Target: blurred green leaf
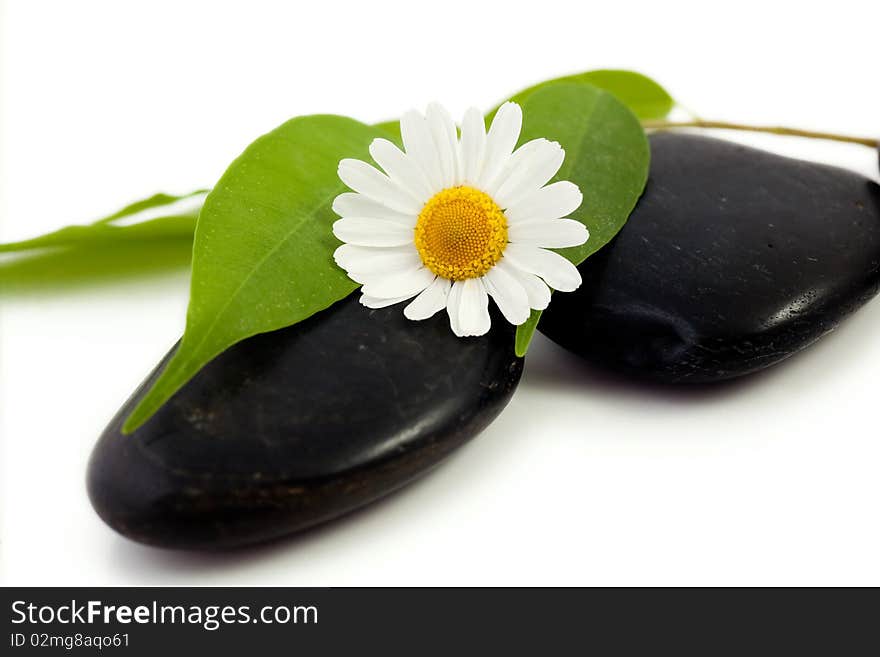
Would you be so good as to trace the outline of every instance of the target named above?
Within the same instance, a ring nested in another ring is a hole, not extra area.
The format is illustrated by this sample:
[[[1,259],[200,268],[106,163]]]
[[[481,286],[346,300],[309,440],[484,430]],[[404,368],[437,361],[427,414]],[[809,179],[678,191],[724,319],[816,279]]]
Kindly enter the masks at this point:
[[[179,201],[199,195],[208,193],[210,189],[200,189],[181,195],[171,195],[163,193],[158,193],[148,198],[131,203],[115,213],[108,216],[93,223],[97,224],[115,222],[122,218],[130,216],[142,211],[175,203]]]
[[[138,240],[171,237],[192,236],[199,211],[198,207],[179,213],[147,220],[129,225],[118,225],[117,222],[143,211],[173,204],[184,199],[205,193],[206,190],[198,190],[185,195],[175,196],[160,193],[129,205],[115,213],[86,225],[73,225],[36,237],[19,241],[0,244],[0,253],[19,252],[44,248],[92,244],[122,240]]]
[[[114,285],[146,278],[173,275],[185,275],[189,269],[192,251],[191,235],[140,241],[132,240],[119,242],[108,249],[108,243],[100,242],[14,254],[0,260],[0,300],[21,297],[33,298],[39,296],[73,292],[102,285]]]
[[[69,247],[115,243],[126,241],[140,241],[171,238],[185,238],[191,240],[198,215],[198,208],[188,213],[157,218],[126,226],[119,226],[103,223],[81,226],[69,226],[36,238],[19,242],[0,244],[0,253],[10,253],[57,247]]]

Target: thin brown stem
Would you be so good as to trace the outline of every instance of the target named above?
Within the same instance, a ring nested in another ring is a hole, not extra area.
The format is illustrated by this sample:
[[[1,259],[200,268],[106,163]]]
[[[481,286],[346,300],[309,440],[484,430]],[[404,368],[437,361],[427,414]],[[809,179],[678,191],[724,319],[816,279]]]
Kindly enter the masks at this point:
[[[820,139],[859,144],[873,148],[880,146],[880,140],[873,138],[859,137],[803,130],[793,128],[774,126],[755,126],[718,121],[696,120],[676,122],[658,120],[656,121],[644,121],[642,124],[645,129],[703,128],[710,128],[757,132]]]

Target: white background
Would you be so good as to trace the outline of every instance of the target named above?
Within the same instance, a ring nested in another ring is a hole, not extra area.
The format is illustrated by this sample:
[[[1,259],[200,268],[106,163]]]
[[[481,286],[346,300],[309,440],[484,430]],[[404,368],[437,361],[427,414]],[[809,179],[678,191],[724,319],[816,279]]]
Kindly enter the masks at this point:
[[[233,554],[209,555],[166,552],[136,545],[114,534],[93,514],[84,491],[84,472],[90,449],[106,422],[182,330],[187,298],[186,272],[8,300],[0,304],[0,430],[2,434],[2,577],[7,584],[271,584],[275,585],[538,584],[880,584],[880,446],[876,413],[880,364],[880,302],[873,302],[814,347],[769,371],[729,385],[683,391],[622,383],[596,373],[538,336],[516,396],[494,425],[428,476],[379,504],[297,538]],[[678,99],[707,118],[772,123],[866,135],[880,135],[880,6],[876,2],[683,4],[672,2],[618,3],[412,2],[84,2],[10,1],[1,10],[0,241],[21,238],[96,217],[155,191],[183,192],[213,183],[248,142],[294,115],[328,111],[376,122],[437,99],[459,115],[471,103],[487,108],[511,92],[547,77],[599,67],[636,68],[660,80]],[[877,179],[877,155],[862,147],[783,138],[727,135],[776,150],[845,166]]]

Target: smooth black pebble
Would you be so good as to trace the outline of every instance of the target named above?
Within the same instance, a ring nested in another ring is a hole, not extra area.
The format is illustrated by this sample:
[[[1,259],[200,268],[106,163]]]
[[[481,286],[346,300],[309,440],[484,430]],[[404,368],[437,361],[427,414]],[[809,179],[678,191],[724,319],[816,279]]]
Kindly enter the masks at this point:
[[[880,186],[865,177],[834,167],[792,159],[721,140],[684,134],[660,133],[651,136],[652,161],[648,187],[626,225],[611,243],[579,266],[584,282],[575,293],[555,295],[538,328],[557,343],[595,363],[626,374],[666,382],[711,382],[747,374],[777,363],[818,339],[877,293],[880,282]]]
[[[453,335],[444,312],[422,323],[404,319],[401,306],[369,311],[358,303],[356,293],[300,324],[239,342],[206,366],[144,425],[128,437],[120,433],[120,425],[156,377],[167,357],[111,421],[94,449],[86,480],[92,504],[102,519],[121,534],[144,543],[166,547],[208,549],[234,547],[278,538],[343,514],[395,490],[434,465],[489,424],[508,402],[521,376],[522,360],[514,356],[513,329],[496,314],[489,335],[461,340]]]

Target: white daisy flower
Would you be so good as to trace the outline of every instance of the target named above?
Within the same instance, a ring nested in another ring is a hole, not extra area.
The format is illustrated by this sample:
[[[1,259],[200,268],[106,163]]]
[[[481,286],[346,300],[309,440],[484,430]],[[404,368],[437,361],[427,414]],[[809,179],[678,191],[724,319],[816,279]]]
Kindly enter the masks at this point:
[[[424,117],[414,110],[403,116],[400,123],[404,151],[385,139],[374,139],[368,151],[384,172],[365,162],[353,159],[341,160],[338,171],[342,181],[355,192],[346,192],[334,199],[333,210],[342,217],[333,224],[333,232],[344,244],[335,251],[334,259],[362,289],[361,303],[370,308],[381,308],[412,299],[403,312],[410,320],[423,320],[446,308],[452,330],[458,336],[480,336],[490,330],[489,296],[511,324],[520,325],[528,319],[531,309],[543,310],[549,303],[551,290],[573,291],[582,283],[574,264],[550,249],[582,245],[589,237],[584,224],[564,217],[580,206],[583,197],[576,185],[566,180],[547,185],[563,164],[564,152],[558,143],[538,138],[515,149],[521,131],[522,111],[516,103],[505,103],[498,111],[487,134],[482,114],[475,107],[465,112],[459,139],[454,121],[440,105],[430,104]]]

